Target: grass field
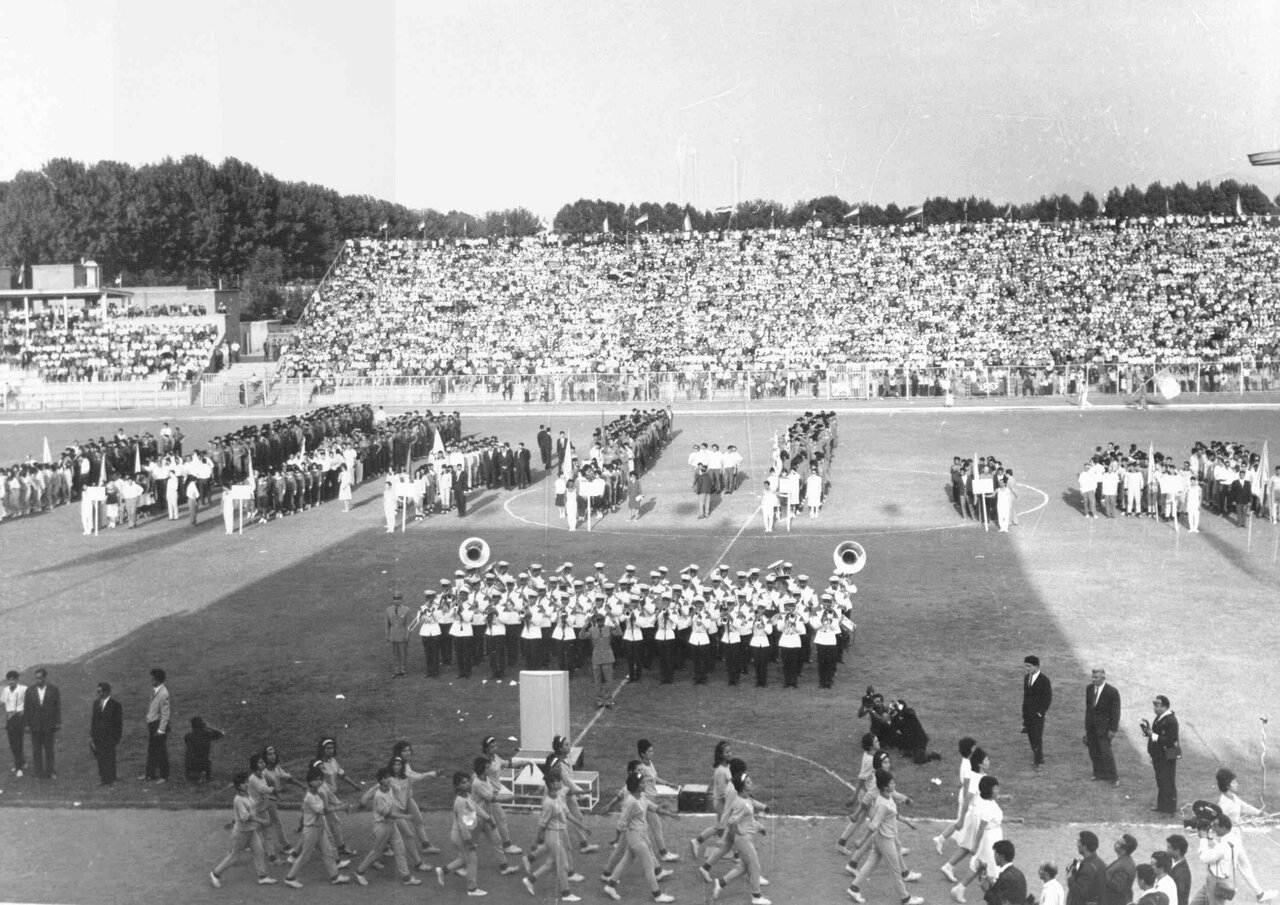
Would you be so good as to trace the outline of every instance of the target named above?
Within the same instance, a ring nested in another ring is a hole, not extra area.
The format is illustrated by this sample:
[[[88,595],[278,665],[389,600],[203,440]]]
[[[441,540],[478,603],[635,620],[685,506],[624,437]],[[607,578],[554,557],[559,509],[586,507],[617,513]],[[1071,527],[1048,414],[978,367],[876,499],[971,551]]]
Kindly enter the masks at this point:
[[[518,688],[481,679],[425,678],[417,650],[408,679],[391,680],[381,614],[393,589],[416,594],[454,571],[459,542],[477,534],[511,564],[605,561],[615,575],[624,564],[745,568],[783,558],[824,581],[836,543],[855,538],[868,550],[869,567],[858,577],[858,638],[831,691],[819,691],[810,666],[797,690],[725,687],[723,672],[695,688],[686,672],[669,688],[649,679],[620,691],[617,709],[600,713],[583,740],[588,764],[614,785],[639,736],[654,739],[664,776],[705,783],[715,739],[730,736],[779,811],[792,814],[837,814],[856,767],[857,702],[866,684],[913,703],[945,760],[928,766],[898,765],[899,785],[917,800],[915,812],[942,817],[950,810],[955,738],[972,733],[988,748],[1007,799],[1006,813],[1034,821],[1147,820],[1155,789],[1137,725],[1155,692],[1169,695],[1184,727],[1181,800],[1208,795],[1217,763],[1233,765],[1252,799],[1261,785],[1261,721],[1276,698],[1277,531],[1263,522],[1248,532],[1207,514],[1197,537],[1146,520],[1086,521],[1074,506],[1074,475],[1096,444],[1136,442],[1183,457],[1194,440],[1280,438],[1273,411],[1219,410],[988,412],[925,410],[899,414],[863,407],[841,412],[832,494],[819,520],[798,519],[791,534],[762,535],[751,492],[722,498],[709,521],[697,521],[685,458],[693,442],[737,443],[751,490],[767,468],[770,439],[795,413],[751,408],[736,414],[677,411],[675,441],[643,483],[655,506],[634,524],[609,516],[592,532],[567,533],[555,520],[546,480],[521,493],[479,493],[466,520],[441,515],[386,536],[376,486],[362,488],[349,515],[334,504],[228,538],[213,510],[194,528],[162,520],[85,539],[72,508],[0,526],[0,581],[4,586],[0,668],[46,665],[65,702],[57,784],[0,776],[0,802],[81,802],[86,806],[227,804],[227,790],[137,784],[146,746],[143,719],[151,666],[167,668],[179,737],[196,713],[229,733],[215,748],[215,765],[223,777],[269,740],[299,764],[323,734],[334,734],[347,772],[367,779],[398,737],[414,741],[416,765],[451,771],[469,763],[483,734],[518,735]],[[993,453],[1018,474],[1020,525],[1007,536],[961,521],[944,493],[951,456]],[[1104,666],[1126,702],[1117,752],[1121,788],[1094,785],[1080,737],[1084,686],[1091,666]],[[87,744],[89,706],[97,680],[111,680],[127,714],[119,785],[101,793]],[[1021,657],[1038,652],[1057,690],[1046,733],[1047,770],[1033,774],[1019,719]],[[112,415],[99,423],[0,425],[0,462],[74,438],[157,424]],[[464,431],[531,443],[540,421],[584,439],[600,412],[544,411],[528,416],[465,415]],[[575,735],[596,716],[586,677],[573,684],[572,723]],[[183,427],[194,440],[226,430],[227,422],[189,421]],[[445,783],[426,783],[419,800],[443,808],[450,798]],[[170,753],[180,773],[181,741],[173,741]]]

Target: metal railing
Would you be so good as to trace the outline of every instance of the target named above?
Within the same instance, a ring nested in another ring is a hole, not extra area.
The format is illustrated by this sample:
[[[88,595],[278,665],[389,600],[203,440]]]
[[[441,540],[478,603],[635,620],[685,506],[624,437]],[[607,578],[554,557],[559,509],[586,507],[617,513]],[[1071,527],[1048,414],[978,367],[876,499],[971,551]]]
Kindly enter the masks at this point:
[[[1280,390],[1280,363],[1194,362],[1162,366],[1119,363],[1043,367],[1021,366],[921,367],[868,364],[816,370],[780,369],[693,372],[516,374],[367,377],[352,376],[326,380],[265,375],[249,380],[220,382],[216,375],[204,378],[200,403],[206,406],[272,404],[294,406],[362,402],[384,405],[436,407],[484,404],[533,405],[577,402],[657,404],[762,400],[851,400],[940,398],[971,399],[976,398],[1078,396],[1084,387],[1101,396],[1133,396],[1145,384],[1149,396],[1157,393],[1152,381],[1157,373],[1174,378],[1181,393],[1218,396]]]

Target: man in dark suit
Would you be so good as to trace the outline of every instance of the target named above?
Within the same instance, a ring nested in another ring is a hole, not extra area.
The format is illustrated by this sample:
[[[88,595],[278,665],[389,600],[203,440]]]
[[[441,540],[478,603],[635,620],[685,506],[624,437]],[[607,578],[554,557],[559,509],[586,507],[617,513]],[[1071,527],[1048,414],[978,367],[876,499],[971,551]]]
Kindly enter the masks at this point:
[[[1087,746],[1093,769],[1094,780],[1111,782],[1114,787],[1119,785],[1116,767],[1112,749],[1112,741],[1118,731],[1121,708],[1120,695],[1115,687],[1106,682],[1106,671],[1096,668],[1092,670],[1092,680],[1086,691],[1085,728],[1084,742]]]
[[[1142,721],[1142,730],[1147,739],[1147,750],[1153,766],[1157,787],[1157,802],[1153,810],[1168,815],[1174,815],[1178,812],[1177,803],[1176,773],[1177,760],[1180,756],[1179,727],[1176,716],[1170,708],[1169,699],[1163,695],[1158,695],[1153,699],[1154,721]]]
[[[46,669],[39,668],[34,671],[35,683],[27,689],[24,704],[26,723],[31,735],[32,763],[37,777],[44,779],[56,779],[55,762],[55,737],[60,728],[60,695],[57,687],[47,683]]]
[[[1166,838],[1166,849],[1172,860],[1172,865],[1168,872],[1175,884],[1177,892],[1177,902],[1169,905],[1189,905],[1192,877],[1191,872],[1186,860],[1188,849],[1188,840],[1180,834],[1174,834]]]
[[[979,874],[979,882],[983,890],[983,897],[988,905],[1025,905],[1027,898],[1027,886],[1024,874],[1012,863],[1015,855],[1015,845],[1005,838],[993,843],[994,862],[999,874],[992,879],[995,872],[990,865],[985,866],[983,873]]]
[[[1105,867],[1105,883],[1102,895],[1102,905],[1129,905],[1133,899],[1132,895],[1136,866],[1132,856],[1138,845],[1136,838],[1126,832],[1114,843],[1115,860]]]
[[[1052,686],[1048,677],[1041,672],[1039,658],[1033,654],[1024,658],[1025,676],[1024,675],[1022,712],[1023,730],[1027,735],[1033,756],[1033,766],[1038,770],[1043,764],[1043,734],[1046,714],[1052,704]]]
[[[1100,905],[1105,884],[1106,866],[1097,854],[1099,842],[1098,837],[1093,832],[1086,830],[1079,833],[1077,845],[1078,857],[1068,868],[1067,897],[1067,905]]]
[[[515,453],[516,483],[518,489],[525,489],[531,482],[531,452],[521,441]]]
[[[555,443],[555,455],[557,467],[563,469],[563,464],[568,454],[568,437],[564,431],[560,431]]]
[[[113,785],[117,778],[116,749],[122,738],[123,726],[122,708],[120,703],[111,696],[112,689],[109,683],[100,682],[97,687],[98,698],[92,706],[90,734],[91,740],[91,750],[97,762],[101,785],[108,786]]]
[[[551,467],[553,448],[553,440],[550,432],[544,425],[540,425],[537,437],[537,444],[539,449],[542,466],[545,471],[549,471]]]

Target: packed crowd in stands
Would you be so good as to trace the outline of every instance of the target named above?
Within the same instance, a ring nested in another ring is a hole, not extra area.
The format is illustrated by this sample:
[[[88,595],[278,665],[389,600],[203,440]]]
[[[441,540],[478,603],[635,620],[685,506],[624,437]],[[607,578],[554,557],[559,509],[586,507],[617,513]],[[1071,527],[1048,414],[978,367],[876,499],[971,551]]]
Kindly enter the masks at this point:
[[[832,368],[844,363],[885,361],[923,366],[960,362],[1043,366],[1087,361],[1270,358],[1280,353],[1279,231],[1253,227],[1161,226],[1150,229],[997,223],[905,233],[868,229],[837,238],[803,232],[731,233],[690,239],[647,235],[592,244],[525,243],[476,247],[442,246],[406,240],[353,240],[309,307],[283,362],[284,374],[329,379],[342,375],[384,377],[458,374]]]
[[[158,305],[145,305],[134,303],[121,305],[109,302],[107,308],[109,317],[114,318],[173,317],[195,317],[208,315],[208,310],[202,305],[182,305],[178,304]]]
[[[26,318],[22,312],[11,312],[0,321],[4,355],[23,367],[37,371],[44,380],[57,382],[142,380],[159,376],[169,381],[190,382],[205,370],[219,332],[217,325],[208,323],[147,325],[128,320],[104,319],[73,310],[65,319],[61,312],[46,312]]]

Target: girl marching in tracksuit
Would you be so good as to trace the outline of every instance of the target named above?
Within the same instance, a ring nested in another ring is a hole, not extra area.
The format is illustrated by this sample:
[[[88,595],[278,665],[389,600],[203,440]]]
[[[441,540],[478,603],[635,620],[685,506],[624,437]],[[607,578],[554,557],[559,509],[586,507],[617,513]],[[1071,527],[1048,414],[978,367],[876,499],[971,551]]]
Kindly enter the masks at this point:
[[[564,802],[562,794],[562,782],[559,772],[552,768],[550,757],[544,769],[546,787],[537,826],[537,833],[534,846],[523,858],[526,875],[522,881],[529,894],[536,896],[536,880],[554,869],[556,875],[557,889],[560,901],[577,902],[582,898],[572,893],[568,884],[586,879],[580,874],[571,872],[567,842],[567,826],[576,822]],[[532,862],[543,855],[547,858],[539,867],[533,869]],[[584,824],[576,823],[586,835],[591,832]]]
[[[714,815],[716,819],[714,823],[700,832],[695,838],[690,840],[690,847],[696,861],[701,861],[701,846],[713,837],[723,836],[723,828],[720,823],[724,813],[726,789],[731,781],[731,773],[729,767],[730,753],[730,745],[728,741],[722,740],[716,744],[713,755],[713,772],[709,792]]]
[[[346,860],[340,861],[327,824],[330,807],[324,772],[314,764],[307,775],[308,790],[302,799],[302,835],[297,856],[293,861],[284,882],[292,888],[298,889],[304,886],[296,877],[303,866],[319,848],[325,869],[333,886],[349,883],[351,878],[339,870],[350,862]]]
[[[659,883],[659,872],[649,841],[648,825],[651,814],[679,818],[677,813],[661,807],[641,793],[642,779],[637,773],[630,773],[626,779],[626,794],[619,823],[623,834],[624,845],[620,847],[623,853],[617,865],[604,881],[604,894],[618,902],[621,897],[617,889],[617,882],[630,860],[634,859],[641,865],[642,873],[648,882],[653,902],[668,903],[675,901],[673,897],[662,892]]]
[[[348,859],[356,853],[345,846],[339,810],[350,810],[347,806],[342,804],[338,796],[339,783],[344,782],[355,791],[363,792],[362,787],[348,778],[336,758],[336,744],[333,738],[325,738],[320,741],[313,767],[319,771],[323,780],[321,792],[327,801],[324,811],[325,823],[340,856]]]
[[[426,828],[425,821],[414,796],[414,784],[423,779],[433,778],[439,775],[438,771],[431,770],[424,772],[414,771],[409,760],[413,755],[411,744],[405,740],[395,742],[392,752],[392,786],[397,795],[400,804],[407,814],[412,824],[420,845],[422,855],[438,854],[441,850],[431,843]],[[398,767],[394,762],[397,757],[401,762]]]
[[[421,880],[411,874],[409,869],[404,839],[398,829],[398,823],[409,816],[397,803],[391,783],[392,771],[390,767],[382,767],[376,772],[377,784],[372,791],[370,803],[373,811],[373,824],[374,840],[370,849],[355,871],[356,882],[362,886],[367,886],[366,871],[377,863],[388,847],[392,850],[397,873],[404,885],[409,886],[421,885]]]
[[[248,787],[250,774],[242,771],[235,774],[233,781],[235,792],[233,803],[233,821],[228,853],[209,874],[211,884],[216,888],[221,888],[221,876],[234,862],[239,855],[247,847],[251,849],[254,868],[260,885],[273,885],[278,881],[268,875],[262,833],[264,822],[257,803],[250,793]]]
[[[462,771],[453,773],[452,781],[455,793],[450,834],[450,839],[459,854],[445,866],[435,868],[439,886],[444,887],[446,873],[455,872],[466,876],[468,884],[467,895],[473,897],[481,897],[487,895],[486,891],[478,887],[478,870],[477,837],[483,828],[492,826],[492,817],[477,805],[471,795],[472,774]]]

